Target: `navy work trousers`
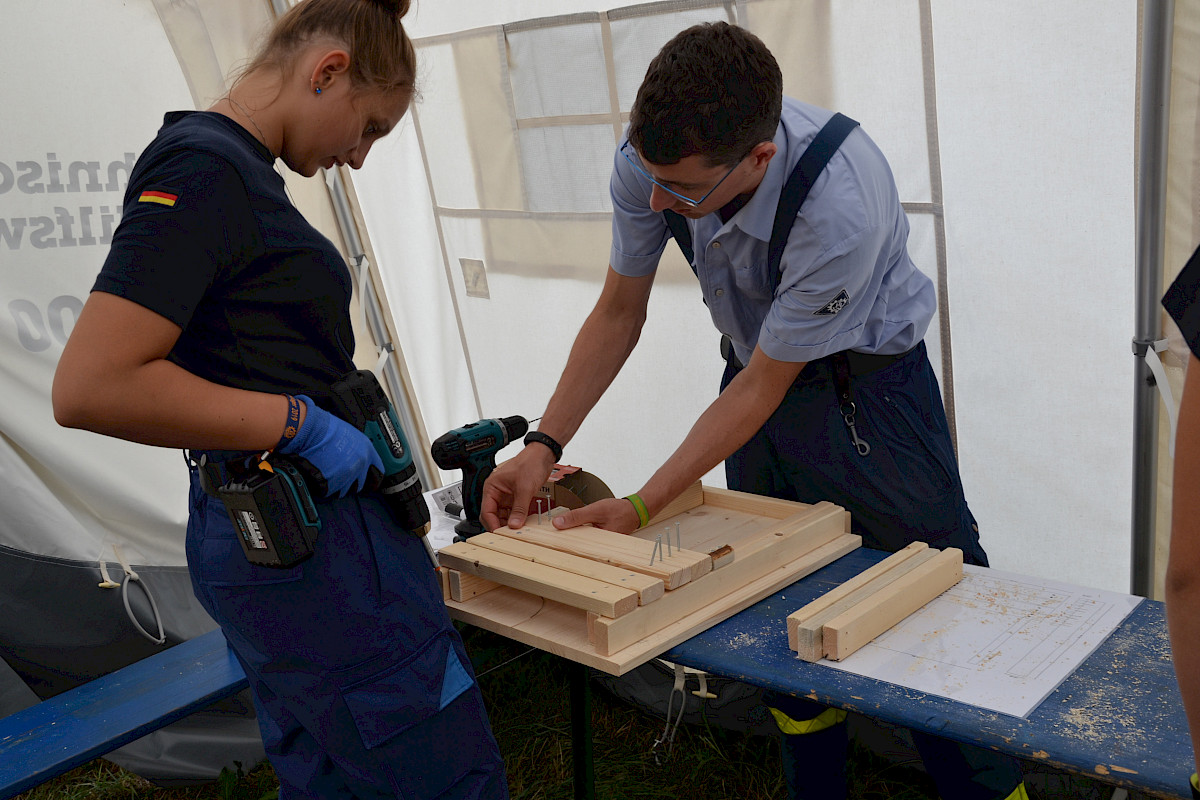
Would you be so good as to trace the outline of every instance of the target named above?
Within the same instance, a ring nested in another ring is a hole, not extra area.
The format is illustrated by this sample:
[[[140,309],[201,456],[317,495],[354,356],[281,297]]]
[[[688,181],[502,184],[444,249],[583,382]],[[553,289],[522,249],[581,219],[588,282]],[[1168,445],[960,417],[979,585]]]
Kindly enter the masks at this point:
[[[966,564],[988,566],[976,523],[966,501],[937,380],[923,343],[885,368],[851,377],[857,436],[870,445],[869,455],[860,455],[838,405],[832,366],[826,359],[812,362],[805,367],[775,412],[751,440],[726,460],[727,485],[731,489],[808,503],[829,501],[849,510],[853,532],[862,536],[864,547],[894,552],[917,540],[936,548],[961,548]],[[914,740],[942,796],[970,800],[991,800],[1008,797],[1022,780],[1019,764],[1009,757],[913,731]],[[792,797],[845,798],[845,725],[839,722],[810,734],[783,735],[782,758]],[[819,703],[768,691],[763,701],[797,722],[815,719],[828,709]],[[737,366],[728,364],[722,382],[723,390],[738,372]]]
[[[322,525],[313,556],[292,568],[276,569],[248,563],[222,502],[203,493],[193,469],[186,548],[193,589],[204,608],[217,621],[247,675],[267,753],[281,783],[280,798],[384,798],[500,800],[507,797],[504,767],[469,659],[445,609],[435,571],[420,538],[396,529],[380,500],[364,495],[319,502]]]

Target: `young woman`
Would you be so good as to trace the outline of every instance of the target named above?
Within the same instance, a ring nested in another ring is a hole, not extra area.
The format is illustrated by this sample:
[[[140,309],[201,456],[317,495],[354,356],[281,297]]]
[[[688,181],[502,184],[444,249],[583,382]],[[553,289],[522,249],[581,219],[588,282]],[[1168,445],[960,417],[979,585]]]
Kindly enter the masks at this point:
[[[205,112],[171,112],[131,174],[122,219],[105,263],[60,359],[53,390],[54,413],[59,423],[147,444],[187,449],[191,473],[187,558],[196,596],[221,627],[249,678],[267,753],[281,781],[280,797],[506,798],[503,766],[466,653],[445,611],[437,582],[420,538],[396,527],[378,496],[363,490],[380,461],[367,437],[331,412],[331,385],[353,368],[349,270],[337,249],[292,207],[275,159],[304,176],[342,164],[359,169],[374,142],[395,128],[414,94],[415,54],[401,22],[410,0],[305,0],[279,19],[262,48],[223,98]],[[286,569],[251,564],[245,555],[226,508],[214,492],[236,465],[268,449],[291,456],[306,467],[321,523],[312,556]]]

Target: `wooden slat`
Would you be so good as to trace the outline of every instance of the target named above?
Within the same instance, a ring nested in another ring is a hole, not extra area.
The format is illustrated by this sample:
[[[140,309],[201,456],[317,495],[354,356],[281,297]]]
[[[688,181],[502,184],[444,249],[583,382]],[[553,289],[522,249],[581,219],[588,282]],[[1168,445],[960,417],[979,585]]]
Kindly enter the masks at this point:
[[[846,532],[844,522],[845,511],[840,507],[826,501],[815,505],[791,504],[802,510],[785,518],[768,519],[757,535],[746,538],[732,545],[736,559],[744,558],[760,549],[773,546],[774,540],[798,530],[802,530],[813,524],[829,525],[830,521],[836,519],[837,523],[842,525],[842,532]]]
[[[823,657],[822,632],[825,623],[908,572],[920,563],[934,556],[937,551],[930,550],[925,542],[915,542],[830,591],[788,616],[787,623],[790,649],[795,650],[801,658],[807,661],[817,661]]]
[[[655,548],[655,542],[591,527],[574,528],[562,531],[528,523],[525,527],[515,530],[501,528],[493,533],[568,553],[574,554],[651,576],[664,581],[665,588],[670,591],[712,570],[712,559],[705,553],[683,550],[673,550],[672,555],[667,557],[665,542],[661,550],[661,557],[655,555],[653,564],[649,563]]]
[[[663,596],[665,586],[662,580],[648,575],[557,550],[503,535],[485,533],[470,537],[469,544],[506,553],[513,556],[605,582],[620,587],[631,589],[637,592],[640,606],[650,603]]]
[[[596,619],[595,646],[601,654],[608,655],[630,645],[654,631],[678,620],[714,602],[775,567],[785,564],[836,540],[841,543],[825,564],[859,546],[862,538],[845,532],[840,507],[830,506],[824,516],[811,520],[804,526],[790,528],[768,537],[765,545],[754,549],[744,556],[739,553],[731,564],[698,581],[668,592],[660,601],[618,619]]]
[[[827,622],[822,633],[826,655],[833,660],[842,660],[907,617],[962,579],[963,555],[959,548],[946,548],[878,592]]]
[[[723,508],[760,516],[768,516],[779,519],[792,516],[808,505],[796,502],[730,490],[704,486],[703,491],[703,504],[716,508]]]
[[[475,575],[578,608],[614,618],[625,615],[637,608],[638,602],[637,592],[533,562],[465,542],[446,545],[439,552],[439,561],[444,566]]]

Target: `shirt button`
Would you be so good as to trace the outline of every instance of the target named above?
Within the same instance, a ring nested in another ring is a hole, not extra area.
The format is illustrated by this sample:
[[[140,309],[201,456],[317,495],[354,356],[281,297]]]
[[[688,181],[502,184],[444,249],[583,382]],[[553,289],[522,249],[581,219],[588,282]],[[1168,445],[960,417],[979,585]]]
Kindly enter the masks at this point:
[[[716,289],[714,293],[716,297],[720,297],[724,295],[724,290],[719,288],[717,289]]]
[[[715,241],[712,243],[712,247],[716,248],[720,248],[721,246],[721,242],[719,241]]]

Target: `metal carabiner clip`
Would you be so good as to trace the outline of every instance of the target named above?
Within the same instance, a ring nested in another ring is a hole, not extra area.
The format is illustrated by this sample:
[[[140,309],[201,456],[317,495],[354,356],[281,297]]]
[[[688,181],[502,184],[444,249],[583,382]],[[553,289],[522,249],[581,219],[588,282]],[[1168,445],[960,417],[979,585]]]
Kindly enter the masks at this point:
[[[851,401],[841,405],[839,410],[850,433],[852,443],[859,455],[863,457],[867,456],[871,450],[870,444],[863,440],[858,436],[855,423],[856,405]]]

